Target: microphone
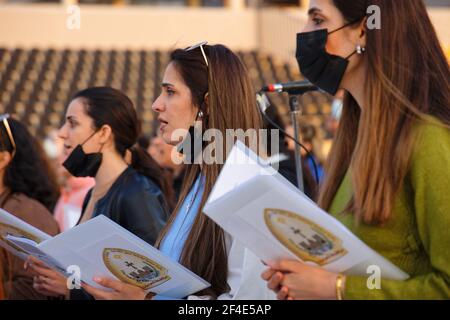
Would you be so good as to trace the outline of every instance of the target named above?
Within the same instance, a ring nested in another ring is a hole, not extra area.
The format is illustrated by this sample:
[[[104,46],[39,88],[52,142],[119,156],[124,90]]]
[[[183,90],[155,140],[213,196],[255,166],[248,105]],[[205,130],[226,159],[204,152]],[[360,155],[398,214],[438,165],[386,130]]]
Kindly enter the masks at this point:
[[[266,92],[286,92],[290,94],[301,94],[305,93],[309,91],[316,91],[320,89],[314,85],[310,82],[306,80],[304,81],[299,81],[283,83],[279,83],[271,84],[264,86],[261,90],[261,91]]]

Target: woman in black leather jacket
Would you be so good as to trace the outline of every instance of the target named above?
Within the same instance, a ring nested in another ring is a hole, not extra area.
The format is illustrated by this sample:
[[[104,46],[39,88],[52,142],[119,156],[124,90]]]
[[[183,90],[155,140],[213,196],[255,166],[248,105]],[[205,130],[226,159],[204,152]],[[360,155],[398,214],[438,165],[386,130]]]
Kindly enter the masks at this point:
[[[140,123],[131,100],[120,91],[107,87],[97,87],[83,90],[75,95],[67,109],[65,122],[58,134],[64,141],[64,151],[67,157],[63,165],[73,175],[79,177],[91,176],[95,178],[96,185],[87,195],[83,204],[82,215],[78,223],[82,223],[96,216],[103,214],[147,242],[153,245],[168,216],[168,211],[163,191],[168,190],[168,186],[163,178],[162,170],[146,152],[136,144],[140,131]],[[34,286],[41,293],[50,296],[69,295],[65,277],[47,268],[40,262],[33,259],[29,266],[39,275],[35,277]],[[74,299],[75,292],[69,293]]]

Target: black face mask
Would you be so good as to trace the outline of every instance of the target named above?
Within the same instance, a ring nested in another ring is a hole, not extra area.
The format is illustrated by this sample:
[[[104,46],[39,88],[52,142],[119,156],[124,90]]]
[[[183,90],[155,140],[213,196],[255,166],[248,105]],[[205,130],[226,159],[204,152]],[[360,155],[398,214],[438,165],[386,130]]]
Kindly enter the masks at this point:
[[[312,83],[321,89],[333,95],[335,95],[338,90],[343,77],[349,63],[349,58],[356,53],[356,50],[346,58],[329,54],[326,50],[326,46],[328,35],[338,31],[354,23],[353,22],[328,33],[327,29],[297,34],[297,44],[296,57],[302,74]]]
[[[194,163],[198,156],[206,146],[203,140],[201,129],[194,125],[191,125],[189,128],[188,133],[181,143],[177,147],[177,151],[185,156],[185,163],[191,164]]]
[[[63,164],[69,173],[76,177],[95,177],[98,171],[102,161],[102,154],[101,152],[86,154],[83,150],[82,145],[84,145],[97,131],[81,144],[78,145],[72,152]]]

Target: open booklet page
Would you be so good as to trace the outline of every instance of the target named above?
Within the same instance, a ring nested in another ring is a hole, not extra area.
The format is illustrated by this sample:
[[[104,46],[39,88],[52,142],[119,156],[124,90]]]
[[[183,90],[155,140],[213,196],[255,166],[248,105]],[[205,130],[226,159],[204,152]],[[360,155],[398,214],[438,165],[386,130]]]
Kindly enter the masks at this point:
[[[10,236],[32,241],[33,243],[38,244],[42,242],[52,238],[51,236],[43,232],[31,225],[27,223],[16,217],[10,213],[0,208],[0,246],[4,248],[13,254],[25,260],[28,255],[24,250],[19,247],[6,238]]]
[[[295,259],[333,271],[349,274],[365,275],[369,266],[378,266],[384,278],[403,280],[409,276],[366,245],[337,220],[321,209],[310,199],[275,171],[267,166],[264,161],[238,141],[230,154],[224,167],[214,188],[213,196],[208,199],[204,212],[229,233],[238,239],[264,261],[271,261],[282,258]]]
[[[100,287],[91,279],[96,276],[111,277],[140,287],[148,292],[152,292],[174,298],[181,298],[208,287],[209,283],[181,265],[167,257],[161,252],[111,220],[102,215],[100,215],[63,233],[40,245],[40,249],[54,258],[66,268],[70,266],[79,267],[82,280],[90,285]]]
[[[111,220],[102,215],[96,217],[52,238],[35,228],[5,211],[0,209],[0,244],[14,254],[24,259],[31,255],[46,263],[51,268],[68,276],[67,270],[78,270],[82,281],[92,286],[102,287],[92,280],[96,276],[111,277],[130,284],[136,285],[147,291],[173,298],[182,298],[206,288],[210,286],[210,284],[180,264],[167,257],[161,252]]]

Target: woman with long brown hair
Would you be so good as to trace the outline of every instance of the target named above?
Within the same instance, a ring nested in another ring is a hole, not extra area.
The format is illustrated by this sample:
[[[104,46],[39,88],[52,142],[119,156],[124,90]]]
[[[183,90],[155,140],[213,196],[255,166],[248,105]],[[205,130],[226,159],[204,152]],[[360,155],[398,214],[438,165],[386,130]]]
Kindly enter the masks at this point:
[[[311,0],[308,20],[304,32],[298,35],[297,55],[302,72],[310,81],[333,94],[341,87],[346,93],[341,121],[326,169],[327,175],[320,191],[319,205],[338,219],[368,245],[410,275],[407,281],[387,280],[381,275],[381,286],[374,289],[369,288],[367,277],[337,274],[293,261],[278,261],[262,274],[271,289],[278,293],[278,299],[391,299],[450,298],[450,198],[448,192],[450,185],[450,74],[448,64],[422,0]],[[366,16],[370,5],[377,6],[370,9],[380,10],[380,28],[374,28],[374,17]]]
[[[223,45],[208,46],[204,44],[191,47],[185,50],[177,49],[171,53],[170,62],[165,71],[162,86],[162,92],[154,103],[153,108],[159,115],[161,137],[168,143],[176,146],[179,142],[175,132],[182,129],[191,133],[188,137],[196,137],[196,129],[206,133],[209,129],[214,129],[225,137],[227,129],[258,130],[262,122],[256,104],[255,94],[245,67],[237,55]],[[211,287],[195,294],[221,299],[231,298],[264,299],[275,295],[266,288],[259,274],[265,267],[256,257],[234,240],[201,211],[204,206],[223,165],[220,161],[201,161],[197,164],[196,151],[185,145],[185,157],[192,164],[186,164],[186,171],[179,202],[157,241],[157,245],[161,251],[209,282]],[[86,286],[87,291],[99,299],[142,299],[146,296],[144,290],[110,279],[97,279],[99,284],[115,290],[110,292]],[[217,142],[217,149],[225,150],[225,138],[223,143]],[[247,143],[251,146],[259,143],[249,138]]]

